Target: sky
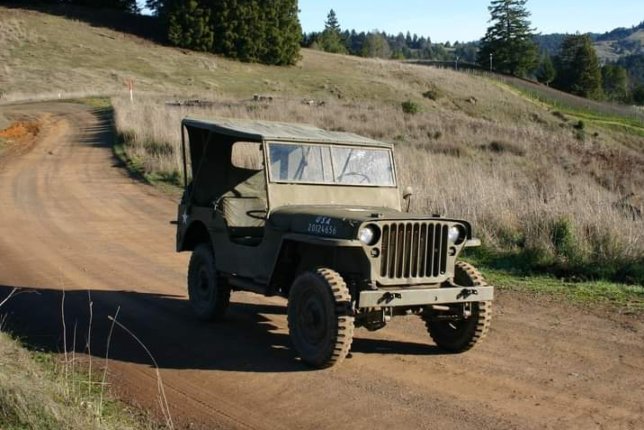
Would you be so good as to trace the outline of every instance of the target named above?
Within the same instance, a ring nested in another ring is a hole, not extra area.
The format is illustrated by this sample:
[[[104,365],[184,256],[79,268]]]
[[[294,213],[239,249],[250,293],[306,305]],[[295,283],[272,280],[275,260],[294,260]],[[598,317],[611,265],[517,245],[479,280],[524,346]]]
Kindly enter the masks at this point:
[[[409,32],[421,36],[430,37],[433,42],[473,41],[479,39],[485,34],[490,16],[487,8],[490,4],[490,0],[343,0],[299,0],[300,20],[304,32],[323,31],[325,21],[330,8],[335,11],[342,30],[370,31],[375,29],[395,34]],[[528,0],[526,7],[531,13],[532,26],[541,34],[587,32],[602,33],[618,27],[631,27],[644,21],[644,0]]]

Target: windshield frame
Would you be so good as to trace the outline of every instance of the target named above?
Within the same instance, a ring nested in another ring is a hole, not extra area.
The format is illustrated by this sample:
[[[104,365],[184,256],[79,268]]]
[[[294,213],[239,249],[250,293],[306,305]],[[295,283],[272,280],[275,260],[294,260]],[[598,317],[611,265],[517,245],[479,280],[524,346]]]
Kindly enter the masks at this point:
[[[397,178],[396,165],[392,147],[388,146],[375,146],[359,145],[343,144],[332,142],[309,142],[289,141],[271,140],[265,142],[265,168],[267,171],[267,183],[280,184],[303,185],[331,186],[338,187],[383,188],[398,188]],[[321,146],[331,148],[336,147],[340,147],[344,149],[369,150],[386,151],[389,157],[389,162],[391,167],[392,183],[389,185],[364,183],[345,183],[330,181],[318,181],[296,180],[292,179],[286,180],[277,179],[273,177],[273,171],[271,167],[270,146],[273,144],[299,146]]]

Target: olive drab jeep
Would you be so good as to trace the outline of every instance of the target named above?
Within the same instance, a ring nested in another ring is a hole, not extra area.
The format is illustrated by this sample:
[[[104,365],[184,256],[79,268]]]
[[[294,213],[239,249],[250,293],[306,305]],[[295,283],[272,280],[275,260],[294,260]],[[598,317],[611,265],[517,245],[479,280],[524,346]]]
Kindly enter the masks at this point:
[[[210,121],[185,118],[181,128],[185,191],[178,208],[176,251],[192,251],[188,272],[188,299],[198,319],[208,320],[222,318],[229,304],[231,291],[241,290],[287,298],[288,327],[294,349],[304,362],[318,368],[340,363],[349,353],[355,328],[382,329],[393,316],[415,314],[422,318],[433,341],[447,352],[465,352],[485,336],[490,323],[493,291],[474,267],[458,259],[463,249],[481,244],[473,238],[470,224],[463,220],[407,213],[401,209],[410,192],[402,197],[396,175],[392,145],[349,133],[331,132],[305,125],[255,121],[227,120]]]

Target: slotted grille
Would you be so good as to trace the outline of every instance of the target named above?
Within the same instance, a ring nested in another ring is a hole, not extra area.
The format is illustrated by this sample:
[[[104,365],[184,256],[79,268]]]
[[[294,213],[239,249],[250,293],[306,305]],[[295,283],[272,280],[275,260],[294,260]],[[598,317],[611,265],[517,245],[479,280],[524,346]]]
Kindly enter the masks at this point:
[[[445,273],[447,262],[447,242],[448,226],[440,223],[422,222],[402,222],[400,223],[390,223],[382,225],[381,259],[380,276],[386,278],[399,279],[421,277],[436,277]]]

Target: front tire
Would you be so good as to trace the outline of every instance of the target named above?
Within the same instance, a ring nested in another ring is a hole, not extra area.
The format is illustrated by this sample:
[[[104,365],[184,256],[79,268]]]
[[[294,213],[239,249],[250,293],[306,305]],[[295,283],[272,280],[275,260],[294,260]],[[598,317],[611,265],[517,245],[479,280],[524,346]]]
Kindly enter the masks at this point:
[[[212,249],[208,244],[199,244],[194,250],[190,260],[188,274],[188,287],[189,301],[192,308],[198,319],[206,321],[217,320],[223,318],[229,304],[230,298],[230,289],[223,280],[219,278],[215,267],[215,261]]]
[[[297,277],[293,283],[289,294],[288,309],[288,322],[290,337],[295,349],[305,363],[311,366],[319,368],[329,367],[342,362],[349,352],[353,338],[354,326],[354,317],[351,311],[351,296],[344,280],[337,272],[326,268],[320,268],[315,271],[303,273]]]
[[[488,332],[491,320],[491,301],[471,302],[470,314],[466,317],[459,314],[458,319],[446,319],[444,313],[440,311],[435,311],[428,307],[424,311],[422,316],[429,334],[438,347],[452,353],[459,353],[467,351],[476,345]],[[468,263],[460,261],[455,264],[454,283],[460,286],[468,287],[475,286],[486,286],[487,284],[478,270]],[[465,305],[461,305],[456,308],[462,310]]]

